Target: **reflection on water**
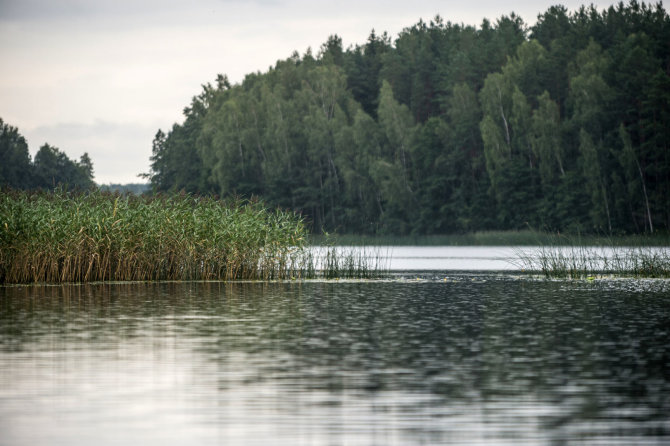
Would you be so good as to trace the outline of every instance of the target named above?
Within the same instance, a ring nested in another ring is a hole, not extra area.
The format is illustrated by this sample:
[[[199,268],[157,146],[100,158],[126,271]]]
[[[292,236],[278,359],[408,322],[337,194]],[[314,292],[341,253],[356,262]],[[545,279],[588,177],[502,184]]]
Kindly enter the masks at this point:
[[[670,247],[633,247],[563,246],[548,247],[538,246],[368,246],[344,246],[342,247],[315,247],[312,252],[317,260],[317,268],[322,268],[326,254],[333,249],[343,258],[352,253],[355,259],[361,257],[366,258],[368,265],[384,270],[401,271],[519,271],[530,266],[529,260],[542,257],[568,259],[573,259],[578,267],[615,270],[625,270],[632,266],[646,258],[657,258],[656,262],[661,259],[670,257]],[[532,265],[539,270],[540,263],[532,260]]]
[[[382,270],[401,271],[507,271],[520,269],[520,253],[528,254],[539,251],[539,247],[479,246],[350,246],[326,247],[318,246],[312,249],[316,262],[316,269],[323,269],[327,254],[333,250],[342,258],[352,254],[354,259],[365,258],[368,265]]]
[[[670,287],[665,281],[538,281],[491,274],[465,274],[384,281],[261,283],[178,283],[8,287],[0,288],[0,445],[104,444],[221,444],[266,445],[557,444],[666,444],[670,439]]]

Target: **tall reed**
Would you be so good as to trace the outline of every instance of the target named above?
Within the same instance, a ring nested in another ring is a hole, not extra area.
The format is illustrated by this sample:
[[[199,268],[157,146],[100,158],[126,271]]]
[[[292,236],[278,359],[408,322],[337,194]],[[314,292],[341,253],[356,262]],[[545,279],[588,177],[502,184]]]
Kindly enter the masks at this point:
[[[306,230],[302,218],[291,212],[266,209],[263,204],[244,201],[225,201],[185,195],[142,197],[101,192],[74,193],[59,190],[51,192],[0,191],[0,283],[117,281],[140,280],[186,280],[281,279],[298,276],[306,269],[300,264],[306,245]]]
[[[389,268],[390,254],[382,252],[378,247],[350,247],[330,245],[331,246],[313,246],[309,251],[308,265],[310,265],[313,276],[328,279],[372,279],[384,277],[388,272]]]
[[[575,245],[571,246],[544,246],[534,250],[518,250],[518,266],[529,271],[542,273],[547,278],[572,278],[576,279],[585,278],[599,274],[609,274],[624,277],[649,278],[670,278],[670,247],[648,246],[629,247],[621,246],[594,246]]]

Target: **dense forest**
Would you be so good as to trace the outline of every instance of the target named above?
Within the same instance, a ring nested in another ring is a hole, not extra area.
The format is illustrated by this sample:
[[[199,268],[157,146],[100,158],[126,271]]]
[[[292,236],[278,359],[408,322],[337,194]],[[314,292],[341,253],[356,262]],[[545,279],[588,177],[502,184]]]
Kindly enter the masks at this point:
[[[111,183],[109,184],[100,184],[99,187],[100,190],[105,192],[118,193],[122,195],[131,194],[137,195],[141,195],[151,192],[151,188],[148,184],[144,183],[128,183],[124,184],[116,183]]]
[[[42,145],[32,161],[29,153],[28,144],[17,128],[5,123],[0,117],[0,188],[29,189],[53,189],[58,186],[66,186],[75,189],[88,189],[95,186],[93,179],[93,164],[88,154],[84,152],[79,161],[73,161],[64,153],[57,148],[47,144]]]
[[[561,6],[551,7],[530,27],[513,14],[477,27],[446,22],[440,17],[405,28],[393,42],[387,34],[371,33],[365,43],[344,49],[340,38],[332,35],[317,53],[294,54],[263,73],[249,73],[241,83],[232,85],[224,75],[218,75],[215,85],[207,84],[184,110],[185,120],[166,132],[158,131],[153,144],[151,183],[157,191],[182,190],[193,193],[262,197],[269,205],[300,211],[317,231],[369,234],[428,234],[529,227],[542,230],[594,232],[609,234],[667,231],[670,225],[670,19],[661,4],[650,5],[633,1],[600,11],[591,5],[572,12]]]

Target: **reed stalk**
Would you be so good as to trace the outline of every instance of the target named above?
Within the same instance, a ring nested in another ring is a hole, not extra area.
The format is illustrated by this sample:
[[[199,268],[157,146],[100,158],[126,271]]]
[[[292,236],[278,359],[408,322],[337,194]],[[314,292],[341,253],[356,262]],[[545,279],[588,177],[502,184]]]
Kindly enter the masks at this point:
[[[620,277],[649,278],[670,278],[670,247],[648,246],[629,247],[612,245],[608,246],[594,246],[575,245],[571,246],[543,246],[534,251],[518,250],[516,265],[525,270],[542,274],[548,278],[564,278],[579,279],[592,278],[598,275],[612,275]]]
[[[380,278],[388,273],[388,263],[391,255],[380,252],[380,248],[372,247],[350,247],[329,245],[331,246],[314,246],[309,251],[309,259],[304,263],[311,266],[311,276],[327,279],[369,279]]]
[[[302,218],[292,212],[266,209],[262,203],[243,201],[224,201],[186,195],[140,197],[132,195],[124,196],[103,192],[71,193],[64,190],[52,192],[0,191],[0,283],[178,280],[195,280],[284,279],[301,275],[306,268],[300,262],[301,254],[306,248],[306,230]]]

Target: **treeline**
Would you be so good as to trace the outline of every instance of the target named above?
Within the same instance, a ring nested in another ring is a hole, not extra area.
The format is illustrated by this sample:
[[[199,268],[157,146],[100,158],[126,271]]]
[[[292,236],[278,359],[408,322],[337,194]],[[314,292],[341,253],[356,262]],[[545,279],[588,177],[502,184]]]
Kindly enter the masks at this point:
[[[195,193],[261,197],[271,205],[298,211],[309,218],[313,229],[364,234],[428,234],[529,227],[548,230],[612,233],[668,231],[670,220],[670,21],[661,4],[649,5],[633,1],[600,11],[591,6],[572,12],[561,6],[550,7],[531,28],[513,14],[476,27],[446,22],[439,18],[404,29],[393,42],[387,34],[371,33],[366,43],[343,49],[341,38],[332,35],[315,56],[311,51],[279,61],[267,73],[249,73],[241,84],[233,85],[221,74],[214,85],[207,84],[184,111],[185,121],[155,135],[150,179],[155,191],[180,190]]]
[[[32,161],[25,138],[19,132],[17,128],[5,123],[0,117],[0,188],[29,189],[53,189],[58,186],[65,186],[75,189],[88,189],[95,186],[93,179],[93,164],[88,154],[84,152],[79,161],[73,161],[64,153],[57,148],[47,144],[42,145]]]
[[[151,192],[151,186],[145,183],[129,183],[125,184],[115,183],[111,183],[109,184],[103,184],[99,185],[99,189],[104,192],[117,193],[121,195],[125,195],[129,194],[140,195]]]

